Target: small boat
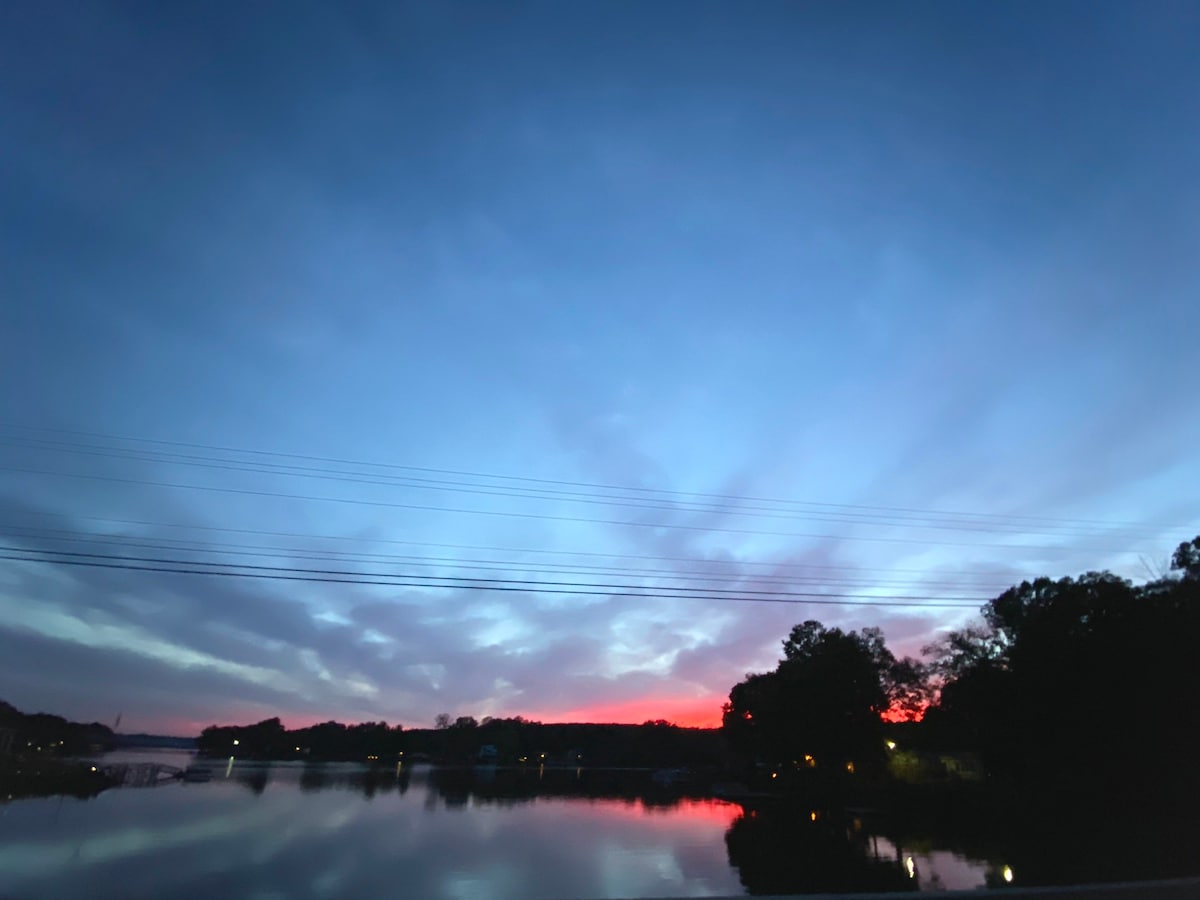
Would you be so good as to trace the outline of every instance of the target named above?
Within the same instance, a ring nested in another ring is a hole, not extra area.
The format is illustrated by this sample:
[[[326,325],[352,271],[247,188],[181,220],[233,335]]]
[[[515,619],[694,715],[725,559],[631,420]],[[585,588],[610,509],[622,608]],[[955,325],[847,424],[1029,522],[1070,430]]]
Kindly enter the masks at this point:
[[[188,782],[205,782],[211,780],[212,776],[212,770],[207,767],[196,766],[192,765],[180,772],[178,777],[183,781]]]

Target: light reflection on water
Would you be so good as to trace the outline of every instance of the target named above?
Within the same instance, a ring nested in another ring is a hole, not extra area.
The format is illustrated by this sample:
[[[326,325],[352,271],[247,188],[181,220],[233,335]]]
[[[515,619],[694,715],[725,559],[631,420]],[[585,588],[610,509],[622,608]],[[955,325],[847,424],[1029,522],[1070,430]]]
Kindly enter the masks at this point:
[[[753,853],[736,869],[727,835],[741,832],[753,844],[759,840],[741,806],[719,800],[642,794],[648,780],[643,772],[627,790],[615,775],[593,772],[472,773],[419,768],[364,770],[354,765],[236,764],[226,773],[226,760],[214,760],[212,781],[106,791],[90,801],[54,798],[13,802],[0,809],[0,897],[106,897],[219,896],[232,898],[409,896],[434,898],[703,896],[742,893]],[[982,867],[934,853],[917,858],[923,881],[936,874],[944,887],[977,886],[983,883]],[[893,846],[879,839],[867,859],[865,834],[859,844],[846,844],[849,873],[874,865],[885,879],[907,880]],[[179,754],[137,755],[136,760],[188,764]]]

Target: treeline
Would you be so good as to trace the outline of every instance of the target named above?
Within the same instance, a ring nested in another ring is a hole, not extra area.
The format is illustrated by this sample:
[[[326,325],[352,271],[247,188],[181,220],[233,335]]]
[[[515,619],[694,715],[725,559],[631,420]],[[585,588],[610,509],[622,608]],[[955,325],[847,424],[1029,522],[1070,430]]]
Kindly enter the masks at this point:
[[[1107,572],[1090,572],[1075,578],[1040,578],[1011,588],[984,606],[980,623],[946,635],[924,650],[926,661],[894,659],[877,629],[845,632],[811,620],[795,627],[783,645],[784,657],[772,672],[751,675],[733,688],[724,710],[723,731],[748,770],[769,772],[778,783],[812,778],[812,771],[862,776],[894,773],[897,754],[956,751],[978,756],[987,775],[1035,789],[1093,791],[1097,783],[1143,796],[1152,786],[1167,794],[1200,782],[1200,772],[1193,762],[1200,726],[1200,707],[1193,696],[1200,683],[1200,539],[1177,547],[1169,573],[1140,586]],[[888,725],[888,717],[918,720],[904,726]]]
[[[1041,578],[1013,587],[983,606],[981,620],[924,648],[924,660],[894,657],[878,629],[847,631],[811,620],[796,626],[783,643],[783,657],[773,671],[750,675],[731,689],[720,730],[680,728],[661,721],[641,725],[543,724],[517,717],[497,719],[439,716],[436,729],[406,729],[381,722],[349,726],[334,722],[289,731],[275,718],[248,727],[207,727],[198,741],[202,753],[259,758],[385,761],[416,757],[443,763],[489,762],[503,765],[616,766],[720,766],[756,785],[779,789],[887,779],[908,771],[975,772],[975,763],[1002,782],[1088,789],[1104,779],[1140,791],[1151,781],[1167,786],[1200,782],[1200,770],[1191,763],[1200,729],[1200,712],[1192,694],[1200,684],[1200,539],[1178,546],[1169,573],[1140,586],[1107,572],[1090,572],[1075,578]],[[938,765],[921,768],[932,756]]]
[[[448,727],[410,732],[414,748],[435,758],[461,759],[482,757],[501,763],[531,763],[561,765],[654,767],[719,764],[723,757],[724,743],[717,729],[684,728],[659,720],[637,725],[607,724],[543,724],[516,717],[485,720],[477,724],[470,718],[460,718]]]
[[[210,726],[198,737],[198,750],[207,755],[279,760],[308,759],[377,762],[422,759],[445,764],[492,763],[503,765],[594,766],[650,766],[716,765],[722,762],[725,745],[717,729],[682,728],[663,721],[634,725],[606,724],[544,724],[520,718],[486,718],[481,723],[470,717],[439,717],[440,728],[408,729],[378,721],[349,726],[334,721],[299,729],[285,729],[278,717],[248,726]]]
[[[0,701],[0,791],[9,799],[60,794],[84,798],[93,796],[111,785],[111,780],[90,765],[73,761],[69,757],[89,755],[113,749],[115,736],[108,727],[98,723],[77,723],[56,715],[41,713],[26,714],[7,703]]]
[[[81,723],[70,721],[60,716],[44,713],[24,713],[6,702],[0,701],[0,748],[11,754],[59,756],[75,756],[111,750],[115,745],[114,733],[110,728],[100,723]]]
[[[197,741],[197,749],[202,754],[212,756],[231,756],[268,760],[305,758],[364,761],[373,756],[395,758],[404,748],[405,737],[401,726],[389,727],[386,722],[369,722],[349,726],[332,721],[301,729],[287,730],[277,717],[246,726],[211,726],[203,730]]]
[[[1200,782],[1194,760],[1200,732],[1200,708],[1194,695],[1200,684],[1200,540],[1199,536],[1174,551],[1171,574],[1139,586],[1107,572],[1090,572],[1076,578],[1040,579],[1013,587],[985,606],[980,624],[952,633],[926,650],[940,694],[923,721],[924,739],[942,745],[979,751],[989,772],[1033,784],[1086,788],[1102,780],[1118,791],[1125,785],[1140,791],[1150,782],[1169,787]]]

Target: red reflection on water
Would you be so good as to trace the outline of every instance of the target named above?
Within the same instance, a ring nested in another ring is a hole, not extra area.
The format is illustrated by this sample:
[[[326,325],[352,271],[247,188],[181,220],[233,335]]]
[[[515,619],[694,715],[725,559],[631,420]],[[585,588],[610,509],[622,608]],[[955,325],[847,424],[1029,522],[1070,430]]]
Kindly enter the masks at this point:
[[[647,804],[640,800],[601,799],[587,802],[570,804],[569,814],[575,816],[607,819],[611,820],[618,819],[635,821],[642,825],[660,825],[677,830],[682,822],[707,828],[726,829],[744,812],[741,806],[727,801],[715,799],[684,799],[670,805]]]

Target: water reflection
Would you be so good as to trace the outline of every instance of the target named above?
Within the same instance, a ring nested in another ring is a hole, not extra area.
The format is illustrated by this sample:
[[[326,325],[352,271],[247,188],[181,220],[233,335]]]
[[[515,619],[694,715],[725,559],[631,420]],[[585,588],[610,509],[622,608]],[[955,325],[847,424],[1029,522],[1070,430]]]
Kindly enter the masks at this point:
[[[873,813],[765,805],[755,809],[657,785],[647,773],[541,767],[446,769],[293,762],[269,764],[212,760],[214,778],[208,782],[105,792],[93,801],[53,799],[7,803],[0,814],[0,896],[104,897],[227,896],[356,897],[386,895],[437,897],[530,897],[697,896],[709,894],[928,890],[1186,874],[1197,833],[1195,822],[1174,826],[1175,838],[1144,839],[1126,830],[1121,853],[1096,824],[1047,817],[1046,823],[953,818],[885,818]],[[1122,868],[1112,861],[1140,855],[1155,870]],[[1167,857],[1181,852],[1174,867],[1160,867]]]
[[[864,891],[913,891],[919,888],[913,859],[880,857],[877,846],[865,831],[856,831],[848,818],[831,815],[820,816],[792,808],[778,806],[749,810],[733,822],[725,837],[730,864],[738,870],[741,883],[752,894],[773,894]]]
[[[247,788],[256,795],[262,794],[268,784],[270,769],[270,764],[261,764],[240,769],[236,777],[235,782]]]
[[[626,798],[603,798],[595,785],[587,798],[566,796],[554,771],[542,775],[556,793],[534,797],[523,780],[502,772],[477,773],[305,764],[251,765],[238,762],[230,778],[137,791],[108,791],[90,803],[66,801],[55,818],[56,799],[9,804],[0,820],[0,896],[104,897],[221,896],[357,897],[370,896],[475,897],[527,897],[695,896],[739,892],[736,877],[727,864],[721,840],[738,807],[716,801],[691,800],[671,806]],[[713,815],[694,815],[690,805],[713,807]],[[575,781],[573,769],[562,784]],[[228,762],[218,761],[218,776]]]

